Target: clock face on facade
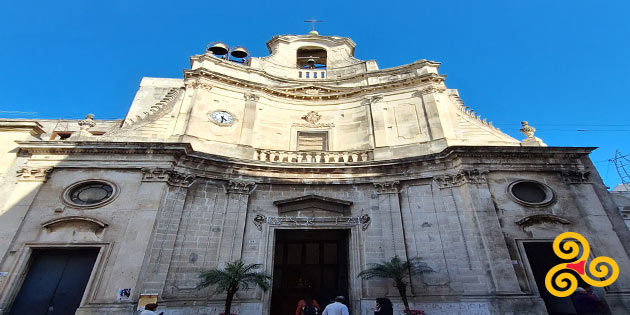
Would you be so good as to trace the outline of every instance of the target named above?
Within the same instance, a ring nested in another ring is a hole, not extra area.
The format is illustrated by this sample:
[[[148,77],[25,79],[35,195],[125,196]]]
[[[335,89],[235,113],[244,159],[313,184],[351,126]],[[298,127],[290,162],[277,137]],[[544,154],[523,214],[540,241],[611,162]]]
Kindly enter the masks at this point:
[[[210,118],[216,123],[220,125],[230,125],[234,122],[234,118],[233,115],[225,111],[215,111],[210,114]]]

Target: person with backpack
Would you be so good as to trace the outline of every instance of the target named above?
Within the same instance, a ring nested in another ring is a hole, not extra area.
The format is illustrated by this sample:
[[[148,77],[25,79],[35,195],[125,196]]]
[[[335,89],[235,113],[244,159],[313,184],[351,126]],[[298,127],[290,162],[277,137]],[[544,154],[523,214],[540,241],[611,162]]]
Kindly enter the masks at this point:
[[[383,297],[384,298],[378,298],[376,299],[376,303],[374,315],[393,315],[393,306],[391,301],[387,298]]]
[[[302,299],[298,302],[296,310],[295,315],[320,315],[321,313],[321,309],[319,305],[316,300],[312,299],[313,298],[309,295],[305,295],[303,299]]]

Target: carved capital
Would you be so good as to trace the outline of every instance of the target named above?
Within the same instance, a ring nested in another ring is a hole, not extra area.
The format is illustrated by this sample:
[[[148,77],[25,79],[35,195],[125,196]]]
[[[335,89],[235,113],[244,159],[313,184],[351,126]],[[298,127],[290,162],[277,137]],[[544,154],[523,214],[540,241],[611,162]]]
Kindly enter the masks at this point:
[[[189,173],[185,173],[174,171],[170,171],[169,173],[169,177],[167,181],[168,184],[172,186],[185,187],[190,187],[192,184],[195,178],[195,176]]]
[[[232,193],[237,194],[250,194],[255,186],[254,182],[243,181],[237,180],[230,180],[226,189],[228,194]]]
[[[24,166],[16,172],[18,177],[19,177],[18,181],[36,181],[45,182],[49,177],[53,169],[52,167],[38,167]]]
[[[434,85],[430,85],[420,90],[413,94],[413,96],[417,96],[416,97],[429,94],[436,93],[442,93],[446,91],[446,88],[443,86]]]
[[[163,168],[142,168],[143,176],[143,181],[150,182],[165,182],[172,186],[185,187],[189,187],[195,179],[195,176],[191,174],[178,172],[171,169]]]
[[[563,171],[562,174],[563,180],[568,184],[576,184],[591,183],[590,178],[591,171],[575,170],[570,170],[568,171]]]
[[[480,171],[476,169],[470,170],[461,170],[455,174],[449,174],[445,175],[435,176],[434,179],[440,188],[446,188],[460,186],[467,183],[474,184],[482,184],[486,183],[486,177],[487,171]]]
[[[378,194],[395,194],[399,193],[399,189],[398,184],[399,186],[399,181],[391,181],[389,182],[385,182],[373,183],[374,186],[377,191]]]
[[[211,90],[213,86],[210,84],[205,82],[199,81],[194,81],[190,82],[187,82],[186,85],[187,87],[191,87],[195,89],[202,89],[208,91],[210,91]]]
[[[259,96],[255,94],[251,93],[247,94],[244,94],[244,97],[246,101],[250,101],[255,102],[259,100]]]

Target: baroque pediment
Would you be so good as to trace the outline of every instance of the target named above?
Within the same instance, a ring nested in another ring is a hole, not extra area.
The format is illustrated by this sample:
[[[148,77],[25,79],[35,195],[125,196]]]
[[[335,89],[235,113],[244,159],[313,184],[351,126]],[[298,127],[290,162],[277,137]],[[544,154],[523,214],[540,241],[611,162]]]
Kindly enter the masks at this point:
[[[305,86],[301,86],[286,88],[276,88],[272,90],[272,92],[300,98],[309,98],[328,97],[332,97],[345,96],[361,92],[359,88],[344,88],[332,87],[317,85],[307,85]]]
[[[274,205],[278,207],[278,211],[281,216],[290,213],[306,215],[304,214],[327,213],[331,215],[349,215],[352,202],[350,201],[343,200],[315,195],[307,195],[305,196],[275,201],[274,200]]]

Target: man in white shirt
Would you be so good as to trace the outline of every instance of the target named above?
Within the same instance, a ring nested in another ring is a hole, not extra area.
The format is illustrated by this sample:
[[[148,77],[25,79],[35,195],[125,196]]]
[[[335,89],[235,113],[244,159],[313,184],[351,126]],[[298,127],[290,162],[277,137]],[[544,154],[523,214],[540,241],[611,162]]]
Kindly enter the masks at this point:
[[[323,312],[322,315],[349,315],[349,312],[347,306],[343,304],[343,303],[345,299],[343,296],[337,296],[334,303],[328,305]]]

